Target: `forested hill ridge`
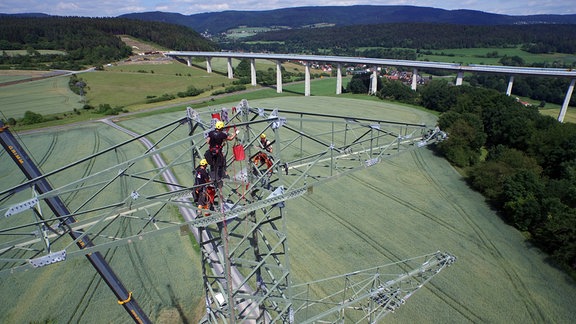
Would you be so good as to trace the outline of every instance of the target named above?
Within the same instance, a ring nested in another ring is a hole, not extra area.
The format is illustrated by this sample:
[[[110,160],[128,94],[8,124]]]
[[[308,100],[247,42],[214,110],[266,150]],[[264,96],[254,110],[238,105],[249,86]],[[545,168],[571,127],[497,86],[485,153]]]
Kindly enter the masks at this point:
[[[214,35],[239,26],[262,27],[274,27],[281,26],[289,28],[303,28],[317,25],[338,26],[365,25],[391,23],[410,23],[414,22],[468,25],[505,25],[546,24],[576,24],[576,14],[566,15],[539,15],[517,16],[496,14],[472,10],[448,10],[426,7],[404,6],[357,5],[355,6],[319,6],[299,7],[259,11],[230,11],[214,12],[186,15],[177,13],[155,12],[132,13],[119,16],[120,17],[150,21],[160,21],[187,26],[199,32],[208,32]]]
[[[217,50],[218,46],[188,27],[161,22],[152,22],[123,18],[100,18],[47,16],[37,17],[5,15],[0,15],[0,50],[26,50],[33,55],[26,57],[31,62],[40,59],[39,53],[32,53],[39,50],[58,50],[63,51],[68,55],[59,57],[45,57],[55,65],[50,68],[66,68],[73,69],[79,66],[92,65],[106,63],[128,57],[132,50],[119,39],[118,35],[128,35],[143,41],[147,41],[171,50],[210,51]],[[22,62],[3,62],[6,61],[20,59],[2,55],[3,64],[22,64]],[[57,66],[60,60],[66,61],[63,65]]]
[[[537,54],[563,53],[570,54],[576,53],[576,26],[569,24],[499,25],[481,26],[425,23],[391,23],[389,24],[359,25],[354,26],[280,30],[270,31],[249,36],[237,41],[232,39],[220,44],[225,49],[257,52],[262,51],[297,53],[326,54],[344,56],[361,56],[383,58],[408,59],[415,60],[416,51],[396,51],[393,57],[391,53],[375,53],[374,48],[397,49],[414,49],[419,51],[438,50],[449,48],[494,48],[519,47],[526,52]]]

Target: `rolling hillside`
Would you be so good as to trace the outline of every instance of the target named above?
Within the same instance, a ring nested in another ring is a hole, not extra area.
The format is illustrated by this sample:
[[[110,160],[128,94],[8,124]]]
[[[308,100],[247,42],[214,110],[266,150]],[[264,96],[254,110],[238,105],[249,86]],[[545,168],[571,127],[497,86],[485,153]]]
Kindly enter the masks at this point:
[[[119,16],[125,18],[172,23],[187,26],[199,32],[208,32],[212,34],[217,34],[240,26],[263,27],[285,26],[291,28],[301,28],[317,24],[340,26],[392,23],[408,23],[412,22],[475,25],[545,24],[576,24],[576,15],[542,15],[520,16],[501,15],[471,10],[447,10],[427,7],[405,6],[380,6],[358,5],[356,6],[320,6],[300,7],[261,11],[229,11],[184,15],[178,13],[156,12],[132,13]]]

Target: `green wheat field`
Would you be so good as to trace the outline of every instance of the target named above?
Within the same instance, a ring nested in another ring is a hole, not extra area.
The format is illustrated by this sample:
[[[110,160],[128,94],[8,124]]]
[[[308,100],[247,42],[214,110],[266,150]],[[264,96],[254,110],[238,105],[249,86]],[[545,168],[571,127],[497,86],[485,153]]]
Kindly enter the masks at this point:
[[[305,196],[286,202],[286,213],[292,282],[298,284],[411,258],[440,250],[457,256],[457,262],[437,275],[394,313],[383,318],[390,323],[576,323],[576,287],[571,279],[548,262],[545,255],[531,246],[522,234],[504,223],[485,202],[481,195],[469,189],[460,175],[443,159],[427,147],[390,158],[377,165],[316,187]],[[197,323],[204,313],[204,304],[199,250],[188,234],[173,232],[109,250],[104,254],[112,267],[154,323]],[[0,323],[129,323],[131,319],[85,258],[72,258],[64,262],[27,272],[0,277]],[[18,135],[45,173],[127,139],[125,135],[100,122],[94,121],[79,125],[40,130]],[[434,127],[436,117],[423,111],[380,101],[317,96],[292,96],[248,101],[250,106],[419,123]],[[183,110],[146,117],[120,119],[119,125],[140,133],[184,116]],[[4,190],[24,180],[5,152],[0,152],[0,188]],[[175,173],[182,184],[193,184],[191,166],[180,165]],[[115,164],[141,153],[136,149],[120,152],[110,161],[99,161],[102,165]],[[238,104],[230,101],[227,105],[213,105],[198,110],[216,110]],[[77,170],[79,176],[85,170]]]

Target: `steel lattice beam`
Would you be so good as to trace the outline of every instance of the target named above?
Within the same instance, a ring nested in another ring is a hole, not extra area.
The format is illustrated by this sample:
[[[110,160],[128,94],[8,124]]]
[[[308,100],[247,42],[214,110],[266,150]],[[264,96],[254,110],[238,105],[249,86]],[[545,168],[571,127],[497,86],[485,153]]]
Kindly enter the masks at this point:
[[[191,200],[194,187],[173,176],[181,169],[194,167],[206,149],[205,136],[213,123],[211,112],[200,113],[189,109],[186,117],[146,133],[146,137],[131,134],[147,144],[143,149],[138,141],[130,140],[24,183],[0,192],[0,213],[11,217],[0,220],[0,275],[33,268],[32,261],[50,255],[36,229],[40,225],[50,230],[43,236],[58,250],[65,251],[68,258],[139,241],[151,235],[158,235],[190,226],[201,247],[207,310],[206,322],[274,321],[291,322],[294,315],[289,280],[290,269],[286,243],[285,203],[306,193],[312,187],[333,179],[374,165],[399,153],[407,152],[437,140],[443,134],[436,130],[432,132],[424,125],[347,117],[252,108],[244,99],[231,114],[228,123],[240,130],[239,141],[246,153],[246,159],[237,162],[229,153],[228,163],[232,178],[224,181],[219,192],[218,208],[203,216]],[[28,215],[27,206],[31,204],[23,189],[34,185],[43,179],[63,179],[68,169],[84,166],[128,146],[138,146],[143,153],[118,164],[102,167],[59,187],[40,193],[34,197],[41,204],[57,197],[74,196],[67,217],[75,217],[76,222],[67,229],[58,226],[66,219],[61,215],[44,213],[42,221]],[[258,152],[257,139],[262,132],[268,132],[273,139],[272,168],[258,165],[251,158]],[[59,239],[66,231],[81,231],[82,235],[72,242]],[[76,243],[89,235],[95,244],[82,250],[74,247]],[[167,206],[176,206],[184,217],[165,212]],[[117,231],[124,222],[130,222],[132,230]],[[13,213],[21,208],[21,214]]]

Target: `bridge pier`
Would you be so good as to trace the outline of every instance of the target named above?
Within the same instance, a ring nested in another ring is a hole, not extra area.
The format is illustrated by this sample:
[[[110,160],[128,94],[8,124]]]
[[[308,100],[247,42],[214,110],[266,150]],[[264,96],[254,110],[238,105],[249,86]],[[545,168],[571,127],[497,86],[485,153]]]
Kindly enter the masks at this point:
[[[512,76],[514,75],[510,76],[507,89],[506,94],[508,96],[512,95],[511,94],[512,89],[514,80],[514,76]]]
[[[186,57],[187,66],[190,67],[192,66],[191,61],[191,57],[187,56],[189,57]]]
[[[341,94],[342,92],[342,64],[338,63],[337,68],[337,79],[336,90],[336,94]]]
[[[255,59],[253,58],[250,59],[251,77],[251,84],[252,86],[256,86],[257,84],[256,72],[255,63]]]
[[[281,61],[277,59],[276,64],[277,80],[276,85],[277,93],[282,93],[282,76],[281,65]]]
[[[377,71],[377,67],[375,66],[374,65],[372,74],[370,78],[370,85],[369,94],[371,95],[375,95],[377,91],[377,77],[378,79]]]
[[[212,57],[206,57],[206,67],[207,73],[212,73],[211,58]]]
[[[411,87],[412,90],[415,91],[417,90],[417,81],[418,71],[415,67],[413,70],[413,71]]]
[[[310,96],[310,64],[307,60],[305,63],[305,96]]]
[[[463,71],[459,71],[457,75],[456,81],[456,85],[458,86],[462,85],[463,80],[463,76],[464,72]]]
[[[230,57],[229,57],[227,59],[227,69],[228,77],[229,79],[233,79],[234,76],[233,75],[232,58]]]
[[[563,122],[567,109],[569,105],[576,81],[576,79],[572,79],[568,89],[562,106],[559,114],[558,119],[559,122]]]

